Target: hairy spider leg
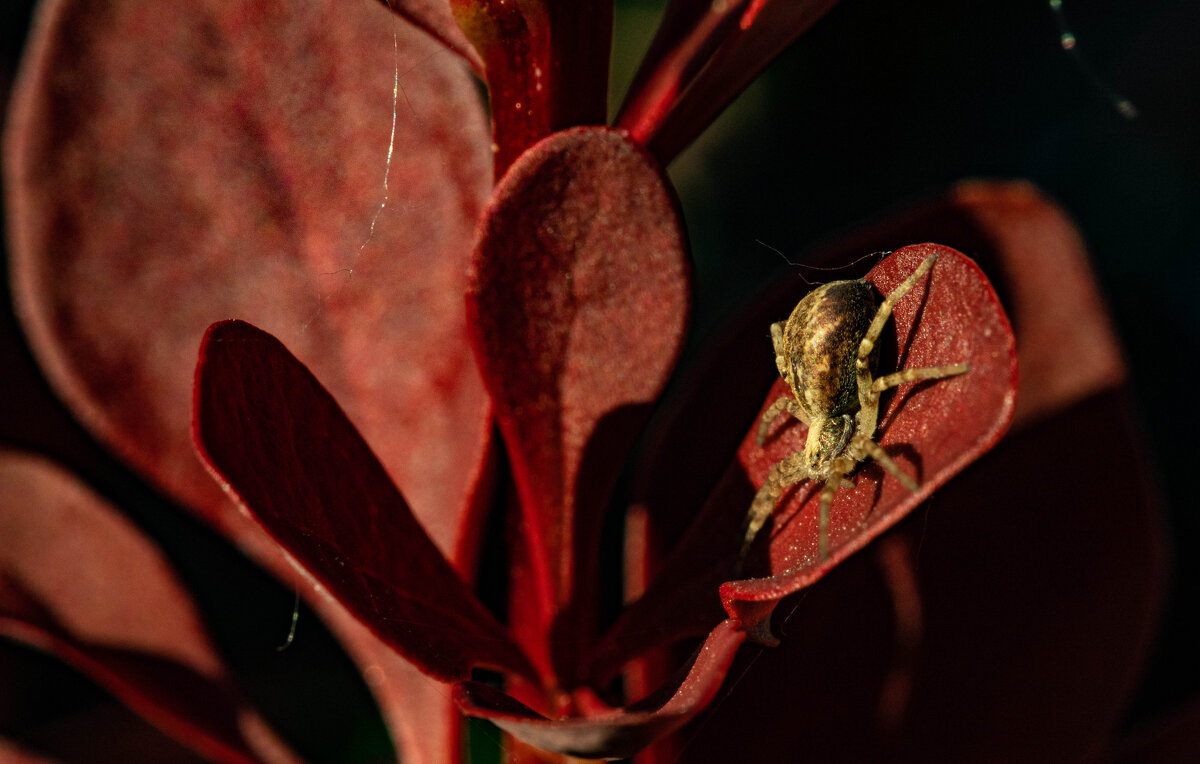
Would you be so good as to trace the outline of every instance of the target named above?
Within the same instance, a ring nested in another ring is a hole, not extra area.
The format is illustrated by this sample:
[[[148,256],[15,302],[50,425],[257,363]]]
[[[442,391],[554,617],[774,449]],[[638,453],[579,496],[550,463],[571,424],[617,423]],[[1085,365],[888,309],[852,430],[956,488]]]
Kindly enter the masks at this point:
[[[770,332],[772,340],[772,345],[775,352],[775,361],[777,369],[780,375],[790,386],[794,381],[791,377],[785,363],[784,350],[784,342],[783,331],[785,326],[784,322],[776,322],[770,325]]]
[[[865,461],[865,457],[869,456],[882,466],[885,470],[895,477],[910,491],[916,491],[919,487],[915,480],[898,467],[882,447],[872,439],[863,436],[856,446],[864,458],[859,461]]]
[[[839,487],[854,487],[852,483],[844,477],[869,457],[874,459],[911,491],[917,490],[918,486],[912,478],[902,471],[879,445],[866,436],[855,436],[844,455],[830,463],[830,475],[823,485],[820,497],[818,521],[818,548],[821,561],[829,559],[829,527],[832,501]]]
[[[786,411],[801,422],[808,424],[808,418],[791,395],[785,394],[774,401],[763,414],[759,422],[756,437],[756,442],[759,447],[763,446],[774,420],[782,413]]]
[[[878,392],[873,389],[873,380],[870,367],[870,358],[876,342],[892,312],[894,305],[908,293],[917,281],[932,268],[937,259],[936,252],[927,258],[897,287],[882,302],[860,343],[856,360],[856,368],[860,408],[858,416],[858,433],[869,438],[873,434],[877,424],[878,410]]]
[[[809,473],[804,461],[804,452],[796,452],[771,467],[767,479],[759,489],[743,522],[742,532],[743,540],[738,559],[739,570],[756,536],[772,513],[785,490],[809,477]]]
[[[959,375],[969,371],[969,364],[962,363],[944,366],[927,367],[907,369],[875,379],[872,385],[872,391],[876,396],[881,392],[908,382],[923,380],[936,379]]]
[[[832,502],[837,490],[846,480],[845,475],[856,467],[857,460],[850,456],[843,456],[834,460],[830,465],[831,474],[824,482],[820,495],[818,522],[818,550],[821,561],[829,559],[829,529],[831,508]]]
[[[920,380],[940,379],[969,372],[969,365],[964,363],[945,366],[904,369],[872,380],[870,367],[870,357],[877,339],[897,302],[907,295],[918,279],[930,271],[937,259],[936,253],[924,260],[912,274],[889,294],[880,306],[859,347],[856,362],[860,403],[856,432],[860,439],[856,445],[860,456],[870,456],[911,491],[917,491],[919,486],[914,479],[901,470],[872,438],[877,425],[879,396],[881,392],[905,383]]]

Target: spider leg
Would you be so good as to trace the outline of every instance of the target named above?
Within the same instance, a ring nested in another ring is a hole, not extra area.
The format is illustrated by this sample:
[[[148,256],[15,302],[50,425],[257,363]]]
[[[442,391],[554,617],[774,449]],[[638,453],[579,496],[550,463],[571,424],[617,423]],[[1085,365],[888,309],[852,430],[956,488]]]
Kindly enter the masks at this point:
[[[874,379],[871,388],[872,393],[876,394],[904,383],[920,380],[937,379],[963,374],[969,371],[969,364],[962,363],[954,365],[906,369],[898,372]]]
[[[831,505],[838,486],[841,482],[843,476],[837,475],[824,482],[820,496],[820,502],[818,520],[818,547],[821,561],[829,559],[829,526]]]
[[[859,420],[859,432],[868,437],[874,433],[878,415],[878,391],[874,389],[874,382],[870,367],[870,358],[877,340],[892,312],[894,305],[908,293],[919,279],[930,271],[937,259],[936,253],[926,258],[911,274],[884,299],[862,339],[859,346],[856,359],[856,372],[860,407]]]
[[[764,412],[761,418],[757,429],[756,442],[759,447],[763,447],[772,424],[777,417],[785,411],[797,419],[807,424],[807,418],[794,399],[787,395],[784,395],[774,401]]]
[[[895,477],[910,491],[917,491],[920,487],[915,480],[897,466],[881,446],[867,438],[863,438],[857,444],[860,449],[883,467],[888,472]]]
[[[775,508],[784,491],[808,477],[808,471],[804,464],[804,452],[796,452],[770,468],[767,479],[759,489],[743,522],[742,531],[743,539],[739,554],[739,569],[758,533]]]
[[[849,472],[854,469],[857,460],[853,458],[841,457],[831,465],[831,472],[823,485],[820,495],[818,521],[818,550],[821,561],[829,559],[829,527],[832,502],[837,490],[850,484],[846,477]]]
[[[874,345],[886,322],[891,315],[894,305],[906,295],[920,278],[926,274],[932,268],[938,257],[936,253],[926,258],[909,276],[886,297],[878,309],[874,318],[860,344],[857,361],[860,365],[866,362],[874,348]]]
[[[770,325],[770,331],[773,348],[776,354],[775,359],[777,370],[784,379],[788,381],[788,376],[786,372],[785,351],[785,346],[783,332],[784,326],[784,322],[777,322]]]

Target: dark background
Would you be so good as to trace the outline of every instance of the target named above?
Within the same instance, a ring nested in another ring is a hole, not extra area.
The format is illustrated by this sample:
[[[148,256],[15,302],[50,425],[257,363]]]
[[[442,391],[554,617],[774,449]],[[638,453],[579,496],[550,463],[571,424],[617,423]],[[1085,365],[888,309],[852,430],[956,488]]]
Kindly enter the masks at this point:
[[[671,168],[685,207],[697,264],[697,337],[710,330],[780,267],[781,258],[755,239],[792,254],[883,210],[966,177],[1028,178],[1071,213],[1086,239],[1129,361],[1134,397],[1165,502],[1172,545],[1172,589],[1156,653],[1126,722],[1129,730],[1200,699],[1200,622],[1192,612],[1200,597],[1200,511],[1190,495],[1200,453],[1195,381],[1200,340],[1200,265],[1200,129],[1199,4],[1185,1],[1109,0],[1064,3],[1061,13],[1037,0],[919,3],[843,0]],[[287,632],[292,595],[112,460],[76,425],[46,387],[20,335],[6,290],[0,323],[0,445],[45,453],[70,465],[161,542],[195,592],[230,663],[250,679],[251,692],[299,749],[316,759],[369,758],[388,749],[386,735],[354,668],[305,608],[300,615],[306,638],[280,654],[273,650]],[[179,761],[180,753],[128,715],[113,709],[105,694],[52,658],[0,639],[0,733],[38,743],[99,717],[108,729],[127,724],[145,753],[154,744]],[[618,88],[648,37],[657,2],[620,2],[614,66]],[[7,0],[0,8],[0,99],[5,101],[29,24],[31,3]],[[315,712],[297,702],[314,684],[343,701]],[[71,761],[122,761],[122,751],[64,751]],[[1064,22],[1078,42],[1070,53],[1059,43]],[[1118,107],[1121,96],[1134,105],[1136,117]]]

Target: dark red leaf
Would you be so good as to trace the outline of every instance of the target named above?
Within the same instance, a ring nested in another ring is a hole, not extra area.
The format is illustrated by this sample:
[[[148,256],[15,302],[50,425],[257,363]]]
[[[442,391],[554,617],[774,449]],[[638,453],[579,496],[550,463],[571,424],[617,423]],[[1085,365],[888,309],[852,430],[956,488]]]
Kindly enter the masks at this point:
[[[1042,751],[1078,752],[1112,729],[1145,659],[1163,589],[1162,529],[1157,500],[1147,481],[1146,458],[1120,389],[1124,367],[1080,237],[1064,213],[1026,183],[970,182],[824,248],[807,261],[833,265],[903,240],[936,233],[978,257],[991,275],[1017,329],[1023,376],[1014,429],[990,454],[939,491],[931,511],[902,522],[919,554],[917,587],[924,615],[915,674],[901,726],[903,747],[913,758],[944,757],[948,740],[960,759],[980,750],[1009,752],[1001,758],[1025,761]],[[885,683],[895,663],[895,638],[885,625],[891,606],[859,575],[868,559],[855,555],[818,586],[794,596],[775,619],[785,644],[731,671],[740,677],[732,696],[686,731],[687,751],[718,759],[734,755],[762,761],[792,761],[801,747],[816,757],[873,759],[898,749],[895,728],[881,728]],[[640,495],[643,524],[668,533],[682,522],[663,511],[686,512],[713,489],[700,485],[675,486],[676,506],[645,490],[651,476],[692,466],[702,475],[713,471],[695,424],[716,403],[714,387],[733,405],[743,390],[775,374],[763,326],[788,309],[807,288],[789,271],[793,284],[764,297],[691,374],[704,381],[676,402],[670,428],[660,429]],[[632,607],[608,640],[630,655],[674,631],[698,611],[722,617],[715,596],[688,587],[695,582],[677,575],[670,565],[655,581],[655,596]],[[755,710],[765,696],[794,722],[784,728]],[[711,416],[701,427],[715,439],[730,437]],[[1064,590],[1079,606],[1063,612]],[[741,411],[742,433],[755,414]],[[743,481],[732,488],[744,496],[751,490]],[[1051,484],[1034,476],[1053,470]],[[866,662],[875,674],[861,675]]]
[[[1119,726],[1141,678],[1159,620],[1167,582],[1166,546],[1159,499],[1137,421],[1132,416],[1127,391],[1118,387],[1090,396],[1009,435],[992,453],[938,493],[925,522],[914,524],[910,531],[921,543],[917,574],[927,616],[921,650],[922,675],[914,687],[904,730],[915,761],[939,755],[957,761],[984,749],[1007,761],[1062,760],[1099,753],[1104,741]],[[977,710],[964,708],[962,698],[976,698]]]
[[[611,0],[576,0],[568,3],[543,0],[449,0],[456,19],[485,61],[492,117],[495,178],[500,178],[525,149],[553,133],[573,126],[605,124],[607,114],[607,88],[613,12]]]
[[[836,0],[745,0],[718,4],[702,0],[675,0],[668,8],[663,22],[638,74],[617,124],[630,130],[632,138],[646,145],[664,165],[686,147],[773,59],[836,4]]]
[[[565,651],[556,668],[567,673],[594,626],[596,553],[600,516],[650,403],[656,398],[675,362],[688,311],[689,285],[685,238],[673,197],[654,160],[616,131],[584,128],[556,134],[525,153],[500,183],[481,229],[467,303],[473,344],[509,453],[522,508],[533,579],[525,596],[537,603],[537,621],[524,624],[543,642],[554,626],[554,649]]]
[[[168,762],[172,764],[210,764],[212,760],[203,757],[164,734],[145,720],[114,701],[95,705],[39,725],[31,730],[21,729],[16,734],[21,741],[17,745],[0,734],[0,760],[7,764],[119,764],[150,762]]]
[[[705,708],[717,693],[737,651],[747,636],[736,621],[728,620],[718,625],[673,682],[659,692],[624,709],[593,717],[552,720],[538,714],[507,695],[489,686],[473,682],[464,682],[456,686],[456,698],[466,714],[488,719],[520,740],[548,751],[589,758],[616,758],[632,756],[651,742],[683,724]]]
[[[0,633],[51,652],[90,677],[127,706],[164,731],[214,761],[243,763],[262,761],[283,762],[295,760],[234,689],[219,656],[208,639],[192,601],[157,548],[126,519],[64,471],[40,458],[0,451],[0,589]]]
[[[1190,704],[1164,718],[1142,727],[1114,753],[1104,759],[1122,764],[1151,764],[1167,762],[1186,762],[1192,759],[1200,749],[1200,701],[1193,700]]]
[[[901,249],[872,270],[867,278],[883,293],[907,276],[928,253],[939,251],[928,301],[922,284],[894,309],[895,345],[881,349],[880,369],[953,363],[944,352],[972,363],[972,372],[955,380],[900,387],[881,407],[880,441],[904,469],[919,476],[923,489],[914,495],[890,478],[879,487],[880,467],[869,464],[857,471],[857,488],[839,490],[832,510],[831,559],[823,564],[816,561],[816,496],[806,481],[776,509],[770,563],[771,578],[726,584],[722,594],[727,607],[744,617],[759,639],[770,641],[767,618],[781,597],[813,581],[913,508],[935,488],[993,444],[1009,421],[1013,410],[1016,360],[1011,332],[995,294],[974,263],[948,248],[923,245]],[[804,428],[798,422],[780,430],[762,451],[754,445],[754,417],[742,426],[750,431],[739,451],[739,460],[709,494],[706,505],[644,597],[628,608],[598,649],[595,670],[603,678],[627,658],[648,647],[703,630],[722,616],[714,590],[733,575],[741,522],[757,488],[770,466],[799,444]],[[757,333],[765,349],[760,362],[773,370],[766,320]],[[767,398],[767,404],[782,393],[782,382]],[[791,307],[782,309],[772,320],[784,319]],[[919,317],[917,332],[911,336],[913,321]],[[720,378],[707,379],[723,390]],[[752,555],[748,572],[757,572]],[[794,300],[808,290],[797,288]]]
[[[819,497],[811,482],[796,491],[796,499],[783,501],[774,516],[768,578],[727,582],[720,590],[729,615],[740,618],[757,638],[770,642],[768,617],[780,598],[811,584],[908,513],[964,467],[992,447],[1010,424],[1016,399],[1017,360],[1014,336],[998,297],[977,264],[954,250],[932,244],[905,247],[881,261],[865,278],[883,295],[888,294],[930,254],[940,255],[935,266],[892,311],[897,351],[893,356],[881,349],[880,371],[968,363],[971,371],[954,379],[903,385],[881,403],[878,441],[904,471],[918,478],[921,490],[910,492],[893,478],[886,480],[878,464],[860,468],[854,477],[855,487],[838,490],[830,512],[830,558],[822,561],[817,552],[816,514]],[[739,460],[754,487],[762,484],[771,465],[803,448],[802,426],[783,429],[763,449],[757,446],[751,431],[739,452]],[[787,391],[781,380],[768,397],[768,403]]]
[[[1028,184],[974,181],[901,210],[856,234],[818,247],[805,260],[813,264],[838,265],[915,238],[935,235],[974,255],[985,267],[1006,305],[1019,338],[1023,384],[1014,418],[1018,428],[1051,410],[1120,383],[1123,366],[1103,303],[1089,270],[1081,236],[1063,212]],[[615,662],[652,644],[645,635],[698,634],[723,616],[707,584],[699,584],[689,570],[655,572],[665,551],[673,548],[715,490],[731,495],[721,501],[747,501],[752,489],[743,476],[730,476],[718,486],[722,454],[734,450],[756,418],[759,406],[749,407],[777,379],[765,326],[787,314],[810,287],[789,267],[778,282],[751,304],[740,320],[711,342],[709,351],[689,370],[685,386],[651,427],[653,435],[634,481],[634,514],[644,529],[640,549],[627,563],[645,566],[644,580],[654,579],[656,596],[625,613],[607,640]],[[686,472],[695,479],[664,484],[656,476]],[[843,268],[838,277],[859,276],[867,264]],[[737,519],[730,517],[723,533],[737,534]],[[719,405],[724,413],[719,419],[706,415]]]
[[[882,578],[869,555],[857,555],[836,568],[821,584],[783,602],[774,624],[784,643],[763,652],[748,669],[739,656],[730,673],[741,678],[729,697],[688,731],[690,745],[718,760],[731,754],[762,762],[788,762],[800,746],[817,758],[933,760],[967,761],[982,751],[1003,761],[1090,759],[1120,725],[1151,646],[1166,584],[1162,529],[1148,465],[1124,390],[1109,390],[1005,437],[991,452],[937,492],[928,512],[915,513],[895,528],[910,539],[922,614],[911,681],[904,696],[889,695],[888,681],[906,649]],[[756,698],[772,697],[775,711],[794,721],[785,728],[755,712]],[[736,747],[726,742],[728,728],[741,731]]]
[[[432,676],[444,679],[464,678],[477,664],[519,672],[530,671],[522,653],[505,636],[505,630],[472,595],[411,514],[407,504],[349,420],[316,379],[275,338],[242,321],[216,323],[205,336],[196,373],[195,428],[197,446],[203,458],[230,492],[316,581],[383,639]]]
[[[13,245],[14,293],[27,335],[52,384],[93,433],[153,481],[262,556],[261,546],[194,458],[187,431],[195,347],[208,324],[237,315],[269,328],[315,368],[363,430],[432,537],[449,554],[491,431],[486,399],[465,336],[461,296],[475,223],[490,186],[487,127],[470,77],[455,57],[379,5],[324,0],[302,6],[274,1],[245,7],[209,0],[183,3],[167,12],[156,2],[83,3],[63,0],[43,4],[10,115],[5,168]],[[394,146],[389,149],[397,80]]]

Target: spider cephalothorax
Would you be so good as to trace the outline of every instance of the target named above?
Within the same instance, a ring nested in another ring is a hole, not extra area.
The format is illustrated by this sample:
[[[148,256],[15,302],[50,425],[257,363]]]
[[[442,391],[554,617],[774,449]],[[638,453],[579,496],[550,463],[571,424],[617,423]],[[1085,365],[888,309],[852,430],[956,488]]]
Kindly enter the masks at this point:
[[[919,485],[896,465],[872,438],[877,425],[880,392],[910,381],[942,378],[968,372],[967,364],[908,369],[877,378],[873,377],[874,346],[895,305],[935,265],[936,254],[923,261],[914,272],[878,305],[873,287],[864,280],[837,281],[823,285],[802,298],[786,322],[774,323],[770,328],[778,369],[794,397],[781,396],[765,411],[758,426],[757,441],[762,446],[773,422],[784,410],[809,426],[805,448],[774,465],[755,497],[746,517],[740,559],[745,557],[755,537],[787,488],[806,479],[825,481],[820,498],[819,549],[822,559],[829,557],[828,529],[830,504],[837,489],[856,466],[868,458],[873,458],[910,490],[916,491]]]

